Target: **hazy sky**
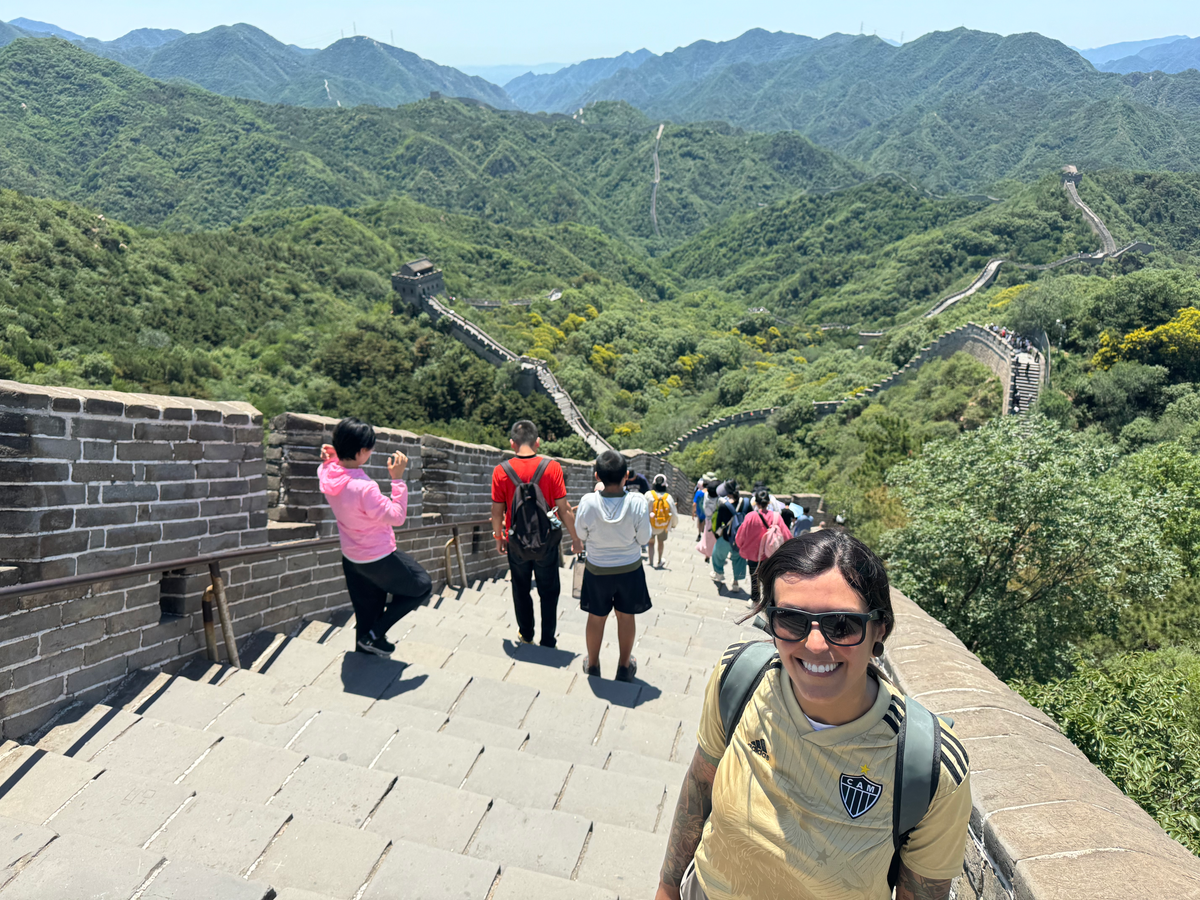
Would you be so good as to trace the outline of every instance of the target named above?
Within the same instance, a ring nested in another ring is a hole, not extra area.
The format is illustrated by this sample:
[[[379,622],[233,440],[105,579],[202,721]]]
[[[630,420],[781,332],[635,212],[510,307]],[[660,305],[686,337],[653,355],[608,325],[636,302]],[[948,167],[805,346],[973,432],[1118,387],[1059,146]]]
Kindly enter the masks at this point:
[[[1131,15],[1127,4],[1111,2],[1076,4],[1023,0],[984,4],[953,0],[850,0],[834,3],[799,0],[658,0],[608,0],[599,4],[550,0],[436,0],[419,4],[373,0],[210,0],[191,4],[132,0],[104,3],[80,0],[0,1],[0,21],[22,17],[49,22],[87,36],[111,40],[136,27],[176,28],[190,32],[243,21],[257,26],[285,42],[319,48],[355,31],[393,43],[430,59],[449,65],[562,62],[613,55],[645,46],[658,54],[700,39],[727,40],[755,26],[821,37],[833,31],[878,33],[881,37],[910,40],[926,32],[961,26],[1002,33],[1037,31],[1071,45],[1085,48],[1122,41],[1200,32],[1200,14],[1195,0],[1144,0]]]

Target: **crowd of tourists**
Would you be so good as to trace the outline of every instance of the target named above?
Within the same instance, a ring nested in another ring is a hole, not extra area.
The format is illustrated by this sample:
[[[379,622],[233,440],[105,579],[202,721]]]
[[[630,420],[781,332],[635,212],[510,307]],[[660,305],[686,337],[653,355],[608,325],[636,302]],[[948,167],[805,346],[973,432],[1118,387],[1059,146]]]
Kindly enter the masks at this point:
[[[814,519],[799,497],[777,498],[762,483],[743,494],[736,480],[705,473],[692,498],[698,548],[722,584],[726,562],[732,564],[735,592],[750,571],[750,608],[739,621],[754,621],[770,640],[740,641],[713,656],[694,750],[674,814],[655,900],[766,900],[788,895],[839,900],[884,900],[948,900],[952,878],[961,874],[971,801],[967,754],[950,726],[890,683],[875,662],[895,624],[885,566],[869,548],[844,530]],[[616,680],[635,681],[636,618],[653,607],[643,563],[662,565],[667,534],[678,525],[679,514],[665,475],[647,480],[613,449],[599,454],[593,468],[595,487],[572,509],[561,465],[542,454],[535,423],[521,420],[510,429],[512,456],[494,468],[491,487],[493,535],[497,551],[508,559],[519,642],[556,647],[561,547],[566,540],[582,565],[577,597],[587,616],[583,673],[601,678],[601,650],[608,616],[615,613],[618,642]],[[396,548],[394,531],[407,517],[406,457],[398,451],[386,460],[392,488],[387,496],[363,470],[376,441],[372,427],[354,418],[342,420],[321,450],[320,485],[336,516],[359,651],[387,657],[396,649],[386,634],[403,616],[431,599],[432,581],[420,564]],[[914,719],[929,738],[904,741]],[[531,593],[536,586],[539,603],[536,617]]]
[[[1028,338],[1017,334],[1012,329],[992,323],[985,326],[1013,349],[1019,352],[1032,353],[1038,352],[1036,344]]]

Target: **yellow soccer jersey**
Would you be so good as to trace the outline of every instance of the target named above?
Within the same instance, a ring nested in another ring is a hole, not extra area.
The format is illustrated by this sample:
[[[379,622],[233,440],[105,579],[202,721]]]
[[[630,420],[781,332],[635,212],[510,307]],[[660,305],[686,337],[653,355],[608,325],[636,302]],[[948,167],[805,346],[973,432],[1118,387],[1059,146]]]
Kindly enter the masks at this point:
[[[893,852],[893,790],[899,726],[905,714],[904,696],[882,678],[876,703],[861,719],[829,729],[815,731],[804,716],[782,664],[770,668],[750,699],[727,748],[719,708],[719,679],[732,654],[728,650],[708,682],[697,741],[707,755],[720,759],[713,786],[711,812],[695,857],[696,875],[710,900],[886,900],[892,896],[886,879]],[[937,790],[928,811],[900,852],[909,869],[927,878],[945,879],[960,875],[971,805],[967,754],[952,730],[943,725],[941,770]]]

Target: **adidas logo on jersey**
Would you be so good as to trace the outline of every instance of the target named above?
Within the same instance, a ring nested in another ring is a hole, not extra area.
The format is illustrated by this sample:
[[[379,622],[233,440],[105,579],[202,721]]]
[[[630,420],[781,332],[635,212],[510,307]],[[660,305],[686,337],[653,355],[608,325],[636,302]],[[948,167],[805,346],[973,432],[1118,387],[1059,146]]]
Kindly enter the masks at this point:
[[[769,762],[770,758],[766,743],[764,739],[755,739],[748,744],[751,751],[760,756],[765,760]]]

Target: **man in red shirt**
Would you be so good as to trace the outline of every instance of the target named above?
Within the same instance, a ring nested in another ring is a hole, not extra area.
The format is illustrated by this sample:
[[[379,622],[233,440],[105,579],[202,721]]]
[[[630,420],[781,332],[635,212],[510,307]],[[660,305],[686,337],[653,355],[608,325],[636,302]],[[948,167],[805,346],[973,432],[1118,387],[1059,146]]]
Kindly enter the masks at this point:
[[[492,524],[498,552],[509,557],[515,611],[521,642],[532,643],[534,634],[534,614],[531,590],[531,582],[536,576],[542,624],[540,645],[553,648],[556,644],[557,607],[560,591],[560,579],[557,541],[547,547],[545,557],[531,561],[519,558],[509,545],[510,511],[517,486],[502,465],[496,465],[492,478]],[[510,444],[516,456],[507,461],[522,482],[527,483],[533,479],[544,458],[537,453],[540,443],[536,426],[530,420],[520,420],[513,425],[510,434]],[[574,516],[566,499],[565,479],[560,464],[550,459],[538,483],[548,510],[557,512],[558,519],[570,534],[573,552],[578,553],[582,549],[575,532]]]

